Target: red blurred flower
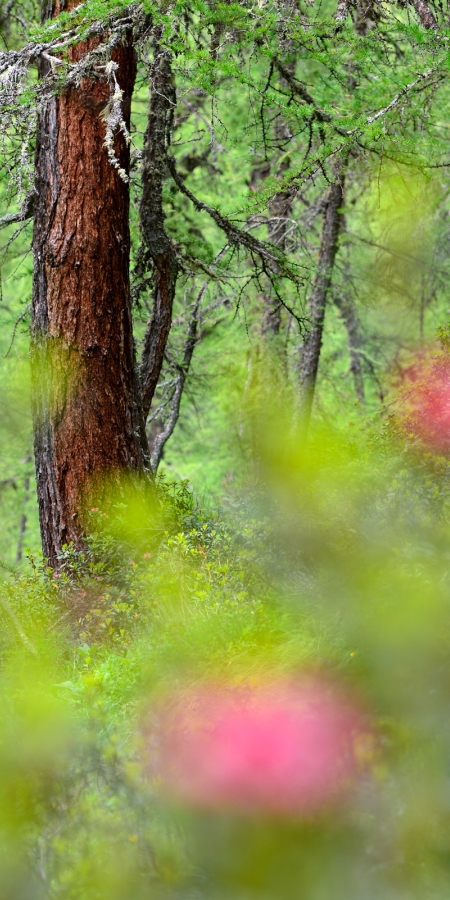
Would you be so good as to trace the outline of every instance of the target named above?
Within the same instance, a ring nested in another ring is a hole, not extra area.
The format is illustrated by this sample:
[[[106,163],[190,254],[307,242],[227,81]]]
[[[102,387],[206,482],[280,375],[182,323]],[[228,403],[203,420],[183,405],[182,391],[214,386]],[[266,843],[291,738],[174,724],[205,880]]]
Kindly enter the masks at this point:
[[[226,808],[241,812],[264,812],[269,814],[295,816],[309,814],[327,806],[340,797],[356,771],[355,740],[363,731],[361,714],[334,689],[319,679],[309,679],[299,683],[289,682],[247,690],[211,686],[178,695],[162,715],[160,770],[166,789],[177,798],[197,808]]]
[[[404,370],[401,377],[400,408],[401,406],[400,420],[404,429],[418,438],[426,447],[439,453],[446,454],[450,452],[450,358],[442,353],[430,359],[421,358]]]

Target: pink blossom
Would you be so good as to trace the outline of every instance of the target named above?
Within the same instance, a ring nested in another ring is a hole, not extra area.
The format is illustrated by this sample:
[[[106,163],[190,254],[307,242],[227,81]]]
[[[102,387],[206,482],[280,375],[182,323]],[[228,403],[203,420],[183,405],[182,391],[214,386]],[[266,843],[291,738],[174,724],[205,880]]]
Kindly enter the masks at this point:
[[[430,359],[420,358],[402,372],[402,388],[400,397],[401,409],[401,422],[404,429],[415,436],[429,449],[445,454],[450,453],[450,358],[442,354]]]
[[[208,809],[223,808],[241,812],[295,816],[311,814],[329,805],[344,793],[356,771],[355,740],[362,731],[362,718],[357,708],[322,680],[310,678],[301,682],[283,682],[246,690],[213,685],[180,694],[166,708],[161,721],[160,771],[166,790],[176,798],[194,807]]]

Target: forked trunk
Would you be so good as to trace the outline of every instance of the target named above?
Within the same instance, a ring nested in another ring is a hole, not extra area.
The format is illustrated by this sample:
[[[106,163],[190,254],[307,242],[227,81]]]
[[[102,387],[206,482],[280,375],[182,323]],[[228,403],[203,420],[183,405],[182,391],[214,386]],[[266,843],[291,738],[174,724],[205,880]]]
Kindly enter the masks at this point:
[[[44,555],[52,566],[57,565],[63,545],[72,542],[77,549],[83,545],[83,505],[93,499],[92,489],[101,492],[102,475],[127,470],[142,470],[146,464],[146,448],[135,368],[129,281],[129,192],[127,183],[110,162],[105,147],[105,125],[101,115],[109,100],[109,86],[103,81],[84,78],[79,87],[70,87],[50,101],[39,119],[36,155],[36,199],[33,243],[34,261],[32,316],[32,371],[36,469],[40,522]],[[123,92],[123,118],[129,123],[131,95],[135,77],[135,60],[131,37],[113,50],[113,60],[118,63],[117,80]],[[123,171],[129,172],[129,151],[122,135],[115,140],[115,154]],[[71,49],[71,61],[78,60],[99,41],[92,39]]]
[[[300,369],[300,412],[303,429],[307,430],[311,414],[322,344],[326,304],[331,285],[333,269],[338,246],[339,235],[342,221],[342,213],[341,208],[343,204],[345,170],[348,160],[344,158],[336,172],[336,182],[330,185],[324,211],[322,231],[316,272],[308,304],[308,332],[301,352]]]

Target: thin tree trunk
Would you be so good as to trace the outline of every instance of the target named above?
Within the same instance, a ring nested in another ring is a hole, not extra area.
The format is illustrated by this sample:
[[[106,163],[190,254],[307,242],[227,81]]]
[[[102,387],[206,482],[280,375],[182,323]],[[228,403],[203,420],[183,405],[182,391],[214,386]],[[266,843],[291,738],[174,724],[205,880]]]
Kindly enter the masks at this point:
[[[110,162],[105,147],[105,125],[100,115],[109,101],[110,90],[106,82],[84,78],[79,87],[69,87],[59,96],[51,99],[39,117],[36,153],[36,198],[33,242],[34,260],[32,315],[32,369],[36,472],[40,522],[44,555],[52,566],[56,566],[64,544],[83,545],[83,509],[93,488],[100,490],[101,475],[119,470],[142,470],[146,463],[146,444],[135,368],[129,282],[129,192],[127,183]],[[122,91],[123,118],[128,124],[136,67],[131,36],[113,50],[117,80]],[[129,168],[129,151],[122,135],[115,138],[114,153],[125,174]],[[98,37],[71,48],[69,57],[75,62],[99,43]]]
[[[172,312],[179,266],[175,245],[164,229],[163,186],[167,171],[167,148],[170,134],[171,122],[176,100],[172,74],[170,52],[160,45],[162,28],[156,27],[154,41],[154,60],[151,72],[151,97],[142,160],[142,196],[140,208],[141,235],[144,247],[141,267],[145,267],[146,262],[152,262],[154,286],[152,316],[147,325],[140,368],[144,417],[147,418],[161,370],[172,321]]]
[[[336,181],[330,186],[324,213],[317,268],[309,300],[307,316],[309,324],[309,329],[302,348],[300,364],[300,399],[302,426],[307,430],[311,413],[318,370],[322,343],[326,304],[330,288],[342,221],[341,207],[343,203],[346,160],[344,159],[338,169],[336,175]]]
[[[292,213],[292,202],[293,198],[292,191],[278,191],[269,202],[268,207],[269,214],[268,229],[269,240],[281,250],[286,251],[288,223]],[[281,327],[281,304],[270,285],[264,295],[264,306],[262,326],[262,334],[267,337],[271,335],[278,335]],[[275,140],[279,146],[291,140],[291,135],[288,127],[282,116],[278,115],[275,122],[274,131]],[[286,156],[281,162],[278,168],[278,174],[282,177],[287,173],[290,163]],[[288,63],[286,67],[293,74],[295,70],[295,63]],[[281,79],[283,86],[286,86],[284,80]]]
[[[344,26],[346,20],[348,16],[350,9],[352,5],[352,0],[338,0],[336,9],[335,18],[336,24],[337,26],[336,31],[340,31]]]
[[[200,306],[207,287],[207,282],[205,282],[198,294],[193,307],[183,348],[183,355],[181,364],[177,366],[178,371],[171,403],[169,416],[162,430],[156,435],[151,443],[151,460],[153,471],[156,472],[161,461],[165,445],[173,433],[179,418],[182,395],[195,349],[201,338],[198,332],[200,321]]]
[[[30,476],[27,470],[24,480],[24,488],[23,511],[21,517],[19,528],[19,534],[16,555],[16,563],[18,563],[22,560],[23,550],[23,543],[26,530],[27,521],[26,508],[30,490]],[[27,466],[32,462],[32,456],[28,455],[23,463]]]
[[[269,214],[267,228],[269,241],[285,252],[288,230],[288,222],[292,212],[292,206],[293,196],[291,190],[277,192],[268,202],[268,210]],[[263,307],[261,327],[262,336],[273,346],[273,338],[279,334],[282,320],[280,300],[269,283],[263,295]],[[288,171],[290,164],[289,156],[283,155],[283,147],[290,142],[292,136],[283,115],[279,113],[275,118],[273,126],[273,139],[278,148],[278,158],[282,157],[277,170],[277,175],[282,178]],[[271,173],[271,166],[268,161],[255,166],[252,173],[250,183],[251,188],[256,190],[258,182],[263,182]],[[284,71],[292,78],[295,74],[295,59],[291,59],[284,63]],[[282,88],[287,89],[288,83],[281,73],[280,82]],[[284,48],[291,55],[293,51],[292,42],[290,40]]]

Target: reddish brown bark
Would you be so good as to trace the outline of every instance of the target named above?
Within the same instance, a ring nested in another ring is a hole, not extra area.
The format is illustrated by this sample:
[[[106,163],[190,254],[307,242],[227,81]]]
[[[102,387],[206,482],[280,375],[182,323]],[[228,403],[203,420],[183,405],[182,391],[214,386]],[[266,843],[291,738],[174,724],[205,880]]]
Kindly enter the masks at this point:
[[[79,88],[72,87],[49,102],[39,121],[36,154],[36,200],[33,244],[34,262],[32,317],[32,364],[36,470],[40,520],[44,555],[55,566],[63,544],[73,542],[76,547],[83,546],[83,503],[95,483],[98,491],[102,474],[125,470],[141,470],[146,462],[146,449],[134,359],[129,281],[129,188],[109,161],[104,145],[105,127],[100,115],[109,100],[109,88],[105,81],[84,79]],[[123,91],[123,118],[128,122],[135,71],[134,51],[130,40],[114,49],[113,58],[118,64],[117,79]],[[123,170],[129,171],[129,153],[122,135],[116,139],[115,153]],[[72,61],[80,59],[94,44],[84,42],[71,50]]]

